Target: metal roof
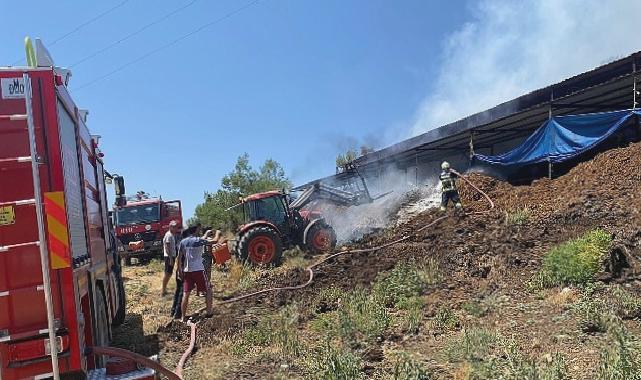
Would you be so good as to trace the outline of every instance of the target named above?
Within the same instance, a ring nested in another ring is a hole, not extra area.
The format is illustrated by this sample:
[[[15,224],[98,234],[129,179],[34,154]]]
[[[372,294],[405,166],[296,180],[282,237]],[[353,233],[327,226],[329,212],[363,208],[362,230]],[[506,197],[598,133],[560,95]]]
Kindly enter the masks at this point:
[[[641,50],[629,56],[598,67],[592,70],[527,94],[451,123],[360,157],[353,162],[363,170],[390,163],[402,165],[419,159],[422,161],[444,155],[444,151],[458,152],[469,149],[470,138],[473,136],[475,150],[488,148],[497,143],[525,137],[530,134],[549,118],[550,112],[555,115],[575,114],[633,108],[633,85],[641,65]],[[351,175],[336,174],[310,182],[314,183],[327,180],[340,180]]]

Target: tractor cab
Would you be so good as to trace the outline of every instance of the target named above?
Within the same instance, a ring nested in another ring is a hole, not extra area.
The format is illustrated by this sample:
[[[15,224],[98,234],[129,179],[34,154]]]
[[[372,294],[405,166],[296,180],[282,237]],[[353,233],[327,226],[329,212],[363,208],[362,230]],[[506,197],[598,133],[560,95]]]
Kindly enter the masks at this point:
[[[242,201],[243,209],[244,223],[248,223],[259,220],[263,220],[268,221],[276,225],[279,225],[286,221],[288,212],[286,204],[286,195],[277,191],[272,191],[250,195]]]

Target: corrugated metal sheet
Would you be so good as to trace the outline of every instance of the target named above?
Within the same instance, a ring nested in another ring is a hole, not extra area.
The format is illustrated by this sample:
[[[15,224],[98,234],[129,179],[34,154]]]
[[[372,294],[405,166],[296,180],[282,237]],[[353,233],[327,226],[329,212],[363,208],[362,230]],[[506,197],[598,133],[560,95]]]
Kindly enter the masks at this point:
[[[86,256],[88,253],[85,224],[85,218],[83,208],[80,176],[78,159],[76,135],[74,122],[60,101],[58,101],[58,119],[59,123],[64,175],[68,225],[71,243],[73,258]]]

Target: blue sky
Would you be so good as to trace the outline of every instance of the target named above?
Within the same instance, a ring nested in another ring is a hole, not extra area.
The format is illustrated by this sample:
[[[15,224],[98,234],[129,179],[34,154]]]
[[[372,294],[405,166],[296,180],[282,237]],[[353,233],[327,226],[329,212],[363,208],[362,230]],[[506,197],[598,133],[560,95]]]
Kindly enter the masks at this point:
[[[359,1],[263,0],[247,9],[93,85],[72,93],[79,106],[90,109],[89,125],[93,133],[102,135],[101,147],[109,170],[125,176],[129,193],[141,189],[167,197],[183,199],[186,217],[191,216],[204,191],[217,189],[221,177],[231,169],[237,157],[247,151],[255,167],[269,157],[281,162],[295,184],[332,173],[336,154],[351,144],[381,144],[386,131],[407,121],[418,106],[435,71],[443,36],[463,21],[465,14],[460,2],[396,1]],[[98,1],[57,1],[7,2],[2,5],[4,35],[0,50],[3,66],[23,57],[23,36],[42,37],[45,45],[123,0]],[[239,7],[248,2],[201,0],[170,18],[101,55],[72,68],[71,90],[88,82],[141,55]],[[130,0],[122,6],[49,48],[58,65],[67,66],[190,1]]]
[[[402,0],[264,0],[88,87],[73,90],[252,1],[198,0],[184,10],[107,51],[72,68],[73,76],[69,87],[79,106],[90,110],[89,123],[92,133],[103,135],[101,145],[109,171],[126,176],[128,193],[144,190],[163,197],[183,199],[185,217],[191,217],[205,190],[214,191],[240,154],[248,152],[255,167],[269,157],[281,162],[294,184],[334,173],[334,156],[350,147],[365,144],[379,148],[489,107],[641,49],[641,43],[630,34],[638,28],[639,0],[610,0],[605,8],[600,0],[466,0],[454,1]],[[23,36],[41,37],[60,66],[70,65],[194,0],[16,1],[0,0],[3,29],[0,65],[7,65],[23,57]],[[116,9],[51,46],[55,40],[116,5]]]

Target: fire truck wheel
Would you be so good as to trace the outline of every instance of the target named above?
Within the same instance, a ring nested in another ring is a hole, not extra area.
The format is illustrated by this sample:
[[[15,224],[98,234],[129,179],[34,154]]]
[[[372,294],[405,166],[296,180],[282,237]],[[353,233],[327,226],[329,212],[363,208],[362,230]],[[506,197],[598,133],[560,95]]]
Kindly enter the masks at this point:
[[[336,235],[334,230],[331,226],[319,223],[312,226],[308,232],[307,236],[307,240],[305,243],[307,250],[312,253],[317,254],[329,252],[335,248],[336,244]]]
[[[102,290],[98,288],[96,292],[96,308],[94,341],[94,345],[103,347],[107,347],[109,344],[109,328],[105,297]],[[100,367],[104,367],[104,357],[96,357],[97,363],[100,363]]]
[[[124,322],[126,314],[126,295],[124,287],[124,283],[122,279],[122,273],[120,269],[116,274],[117,287],[118,297],[118,307],[116,313],[112,322],[112,326],[116,327],[122,325]]]
[[[249,262],[255,265],[275,265],[279,263],[283,253],[282,246],[282,242],[280,236],[271,227],[261,226],[250,229],[243,234],[238,243],[238,250],[241,261],[245,262]]]

